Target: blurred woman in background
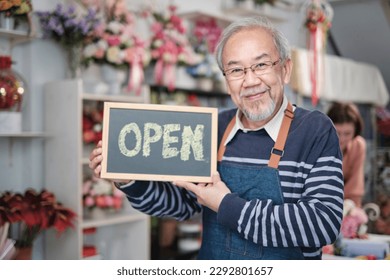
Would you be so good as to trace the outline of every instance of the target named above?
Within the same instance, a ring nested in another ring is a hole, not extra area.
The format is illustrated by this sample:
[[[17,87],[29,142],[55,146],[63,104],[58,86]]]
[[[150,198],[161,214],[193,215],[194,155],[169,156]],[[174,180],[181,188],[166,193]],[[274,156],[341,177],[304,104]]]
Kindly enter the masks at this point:
[[[338,134],[340,146],[343,156],[344,193],[344,199],[351,199],[358,207],[362,207],[362,202],[365,190],[364,179],[364,168],[366,153],[366,141],[361,135],[363,127],[363,121],[358,109],[353,103],[335,103],[329,108],[328,115],[334,124]]]

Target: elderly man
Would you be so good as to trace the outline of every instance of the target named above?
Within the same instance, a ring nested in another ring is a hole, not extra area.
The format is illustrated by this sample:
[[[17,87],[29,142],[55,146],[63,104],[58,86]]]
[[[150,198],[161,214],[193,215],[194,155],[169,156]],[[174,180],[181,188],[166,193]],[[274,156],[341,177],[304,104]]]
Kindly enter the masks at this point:
[[[198,259],[321,259],[322,246],[334,242],[338,236],[342,219],[343,191],[342,159],[336,131],[328,117],[317,111],[312,112],[292,105],[284,95],[284,88],[290,79],[292,68],[289,45],[285,37],[264,18],[244,18],[233,23],[224,30],[216,52],[217,60],[226,80],[228,91],[237,108],[220,112],[218,119],[218,173],[213,175],[212,182],[206,184],[177,181],[172,183],[147,181],[116,182],[117,186],[126,194],[133,207],[151,215],[173,217],[179,220],[184,220],[203,210],[203,227],[202,244]],[[90,155],[90,166],[98,176],[101,170],[101,142]]]

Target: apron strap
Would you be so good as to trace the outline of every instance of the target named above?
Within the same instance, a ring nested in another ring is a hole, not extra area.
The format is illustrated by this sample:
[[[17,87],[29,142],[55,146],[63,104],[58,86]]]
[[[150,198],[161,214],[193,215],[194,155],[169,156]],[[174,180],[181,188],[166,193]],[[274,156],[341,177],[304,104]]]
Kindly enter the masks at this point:
[[[285,111],[282,123],[278,135],[277,139],[273,148],[272,147],[271,156],[268,165],[269,166],[277,169],[280,159],[283,155],[284,151],[284,147],[292,120],[294,118],[294,114],[291,103],[289,102]],[[234,116],[226,128],[220,143],[217,156],[217,162],[221,162],[226,148],[224,143],[225,143],[228,136],[233,128],[235,124],[236,118],[236,114]]]
[[[221,162],[226,148],[224,143],[225,143],[228,136],[233,128],[235,124],[236,118],[235,114],[234,116],[230,122],[229,123],[224,133],[218,150],[217,159],[218,162]]]
[[[275,144],[271,151],[271,156],[269,161],[268,166],[277,169],[281,157],[283,156],[284,152],[284,148],[288,134],[291,123],[294,117],[294,112],[293,112],[291,103],[289,102],[285,111],[284,110],[284,115],[280,130],[279,131]]]

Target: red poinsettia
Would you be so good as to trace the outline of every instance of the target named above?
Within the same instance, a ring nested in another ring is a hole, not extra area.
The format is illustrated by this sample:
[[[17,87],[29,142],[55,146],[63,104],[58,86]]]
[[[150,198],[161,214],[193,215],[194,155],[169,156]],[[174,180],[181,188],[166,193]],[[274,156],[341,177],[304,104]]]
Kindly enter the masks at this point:
[[[17,240],[16,241],[16,246],[21,247],[26,247],[31,246],[33,242],[42,231],[53,227],[57,232],[59,234],[63,233],[67,228],[74,226],[73,222],[74,222],[76,215],[71,209],[64,207],[61,203],[57,201],[53,193],[51,193],[46,190],[39,192],[32,189],[28,189],[23,193],[17,193],[5,192],[0,198],[0,227],[7,223],[11,223],[10,238]]]

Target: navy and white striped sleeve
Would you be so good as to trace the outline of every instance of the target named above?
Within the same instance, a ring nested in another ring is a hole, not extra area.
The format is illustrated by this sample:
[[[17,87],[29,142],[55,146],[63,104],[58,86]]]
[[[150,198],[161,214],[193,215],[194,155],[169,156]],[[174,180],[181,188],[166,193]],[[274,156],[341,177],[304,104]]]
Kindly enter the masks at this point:
[[[135,181],[127,185],[120,186],[119,189],[123,191],[131,204],[136,209],[147,214],[158,217],[170,217],[182,221],[190,218],[196,213],[201,211],[201,207],[197,200],[196,196],[192,193],[184,189],[175,186],[171,183],[167,182],[145,181]]]

